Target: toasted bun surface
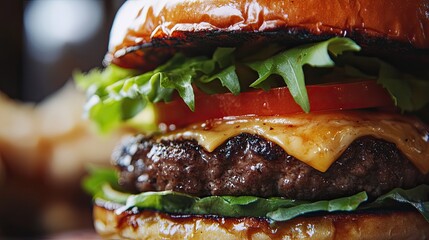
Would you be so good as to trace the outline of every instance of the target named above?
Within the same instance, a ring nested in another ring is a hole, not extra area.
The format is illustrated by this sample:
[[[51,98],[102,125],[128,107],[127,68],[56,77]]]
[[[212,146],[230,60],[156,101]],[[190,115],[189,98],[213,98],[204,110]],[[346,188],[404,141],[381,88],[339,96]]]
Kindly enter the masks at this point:
[[[193,1],[179,0],[165,0],[161,1],[128,1],[119,11],[111,33],[110,46],[110,53],[106,56],[106,60],[125,67],[140,67],[144,64],[149,64],[154,60],[158,60],[171,53],[171,49],[165,48],[161,52],[146,54],[139,49],[170,46],[187,47],[194,45],[219,45],[236,46],[251,41],[255,41],[265,38],[272,40],[280,40],[293,44],[324,39],[334,36],[345,36],[354,38],[359,43],[363,45],[380,44],[380,41],[389,43],[396,42],[414,48],[429,48],[429,6],[426,0],[380,0],[376,1],[366,0],[347,1],[331,0],[322,1],[314,0],[289,1],[249,0],[232,1],[228,0]],[[234,32],[234,38],[230,39],[228,34]]]
[[[236,218],[230,218],[206,216],[175,216],[163,213],[149,211],[127,212],[117,215],[113,209],[105,206],[95,205],[94,210],[95,228],[102,237],[109,239],[155,239],[159,238],[168,239],[319,239],[429,239],[429,224],[418,212],[410,211],[392,211],[361,213],[349,213],[331,214],[320,216],[299,217],[289,221],[276,223],[272,225],[264,219],[248,217]]]

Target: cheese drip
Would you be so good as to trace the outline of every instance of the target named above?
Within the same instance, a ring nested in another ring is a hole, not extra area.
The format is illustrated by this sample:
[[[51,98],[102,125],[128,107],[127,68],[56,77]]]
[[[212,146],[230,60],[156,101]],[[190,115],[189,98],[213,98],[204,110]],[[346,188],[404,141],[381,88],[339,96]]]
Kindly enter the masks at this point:
[[[371,136],[394,143],[401,152],[424,174],[429,172],[429,128],[419,121],[395,114],[385,114],[366,112],[335,112],[333,113],[325,113],[299,114],[287,116],[251,117],[238,117],[213,120],[201,124],[195,124],[183,129],[168,133],[158,139],[174,139],[178,138],[195,139],[202,147],[211,152],[228,139],[242,133],[256,134],[279,145],[290,155],[323,173],[334,163],[353,141],[360,137]]]

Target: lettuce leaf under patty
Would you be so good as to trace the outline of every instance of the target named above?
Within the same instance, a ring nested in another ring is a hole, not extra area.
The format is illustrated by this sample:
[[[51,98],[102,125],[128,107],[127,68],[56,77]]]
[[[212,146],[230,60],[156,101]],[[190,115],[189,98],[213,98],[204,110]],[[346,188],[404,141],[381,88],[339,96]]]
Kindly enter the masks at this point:
[[[429,103],[429,81],[403,72],[376,58],[368,58],[349,54],[343,57],[339,57],[340,53],[360,51],[360,47],[353,41],[347,38],[334,38],[321,42],[303,45],[288,49],[277,46],[246,53],[239,58],[235,48],[217,48],[211,57],[204,56],[188,57],[179,52],[164,64],[149,72],[141,73],[111,65],[103,70],[94,70],[86,74],[77,73],[74,77],[78,86],[87,91],[88,100],[85,108],[88,116],[97,124],[102,132],[106,132],[123,122],[134,117],[152,103],[163,101],[167,102],[171,100],[174,93],[178,93],[192,111],[195,107],[194,86],[209,94],[227,92],[237,94],[249,88],[260,88],[266,90],[279,86],[277,82],[273,84],[275,76],[282,78],[281,86],[287,86],[296,103],[300,105],[304,112],[310,112],[311,108],[305,86],[307,80],[305,76],[305,68],[309,66],[316,68],[341,68],[349,78],[370,78],[374,79],[388,90],[397,106],[404,111],[413,111],[423,107]],[[238,75],[237,67],[256,74],[256,79],[247,79],[253,74]],[[269,52],[269,56],[260,53]]]
[[[146,192],[138,194],[130,194],[119,191],[117,183],[118,181],[117,173],[112,169],[92,169],[91,175],[84,179],[83,184],[84,188],[88,193],[92,194],[94,198],[121,204],[123,206],[116,210],[119,215],[122,212],[136,207],[140,209],[150,209],[168,213],[187,214],[194,214],[215,215],[233,217],[263,217],[273,221],[286,221],[301,215],[318,212],[330,212],[362,210],[396,206],[403,204],[411,206],[418,210],[425,218],[429,223],[429,185],[422,185],[407,190],[396,188],[372,201],[369,201],[366,192],[361,192],[351,196],[328,200],[318,201],[301,201],[277,197],[268,198],[264,198],[252,196],[220,196],[196,197],[186,194],[171,191],[151,192]]]

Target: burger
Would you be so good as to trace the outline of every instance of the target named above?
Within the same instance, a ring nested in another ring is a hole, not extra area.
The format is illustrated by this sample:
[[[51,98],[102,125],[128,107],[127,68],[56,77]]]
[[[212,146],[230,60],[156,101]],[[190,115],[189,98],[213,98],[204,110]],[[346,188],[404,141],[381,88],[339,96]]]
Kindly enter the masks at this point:
[[[76,75],[77,84],[88,91],[86,113],[104,133],[122,124],[140,125],[140,133],[125,140],[113,152],[113,169],[95,168],[83,184],[94,196],[94,223],[96,231],[105,238],[164,239],[429,239],[429,129],[426,116],[429,99],[429,6],[426,0],[287,1],[243,0],[236,1],[214,0],[127,1],[119,11],[113,25],[104,69]]]

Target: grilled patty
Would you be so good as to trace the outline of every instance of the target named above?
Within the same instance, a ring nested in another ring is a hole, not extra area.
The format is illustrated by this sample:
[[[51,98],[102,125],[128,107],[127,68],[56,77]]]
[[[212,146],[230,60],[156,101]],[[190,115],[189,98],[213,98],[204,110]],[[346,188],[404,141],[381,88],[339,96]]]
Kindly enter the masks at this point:
[[[157,141],[152,138],[140,136],[131,137],[116,150],[113,156],[116,165],[120,171],[120,184],[129,191],[134,192],[172,190],[197,196],[222,195],[248,195],[266,197],[278,196],[303,200],[319,200],[351,195],[361,191],[366,191],[370,197],[376,197],[396,187],[408,188],[423,183],[429,183],[429,174],[425,175],[421,174],[407,158],[403,156],[394,144],[371,137],[365,137],[355,140],[328,170],[322,173],[289,155],[278,145],[259,136],[245,133],[229,139],[213,152],[207,152],[194,140],[188,140],[182,139]]]

